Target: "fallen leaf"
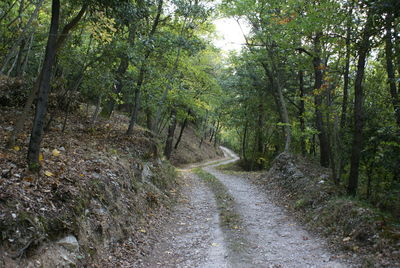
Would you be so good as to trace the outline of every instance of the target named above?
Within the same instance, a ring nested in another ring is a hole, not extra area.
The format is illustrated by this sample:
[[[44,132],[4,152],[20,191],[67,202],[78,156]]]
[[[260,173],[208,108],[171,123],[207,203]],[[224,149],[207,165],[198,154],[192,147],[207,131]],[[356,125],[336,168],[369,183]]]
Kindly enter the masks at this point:
[[[43,153],[40,153],[39,156],[39,161],[43,161],[44,160],[44,156]]]
[[[349,237],[345,237],[343,240],[343,242],[351,241],[349,240],[352,238]]]
[[[146,230],[142,228],[143,229],[138,230],[141,231],[139,232],[146,233]]]
[[[211,245],[215,247],[218,246],[218,243],[212,243]]]
[[[15,146],[12,148],[16,151],[20,151],[21,148],[19,146]]]
[[[60,151],[56,149],[55,148],[52,152],[52,155],[56,157],[58,157],[60,155]]]
[[[49,171],[45,171],[44,174],[49,177],[54,176],[54,174],[53,173]]]

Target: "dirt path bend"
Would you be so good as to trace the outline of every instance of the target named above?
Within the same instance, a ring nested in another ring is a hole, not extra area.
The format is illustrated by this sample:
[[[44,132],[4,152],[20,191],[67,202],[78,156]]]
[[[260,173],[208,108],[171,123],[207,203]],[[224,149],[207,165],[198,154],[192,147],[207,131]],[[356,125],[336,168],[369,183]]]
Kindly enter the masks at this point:
[[[284,210],[277,206],[268,198],[266,193],[260,190],[253,184],[246,179],[239,176],[223,174],[214,167],[234,161],[238,158],[230,151],[224,148],[225,153],[232,159],[202,168],[216,177],[226,188],[234,200],[236,213],[240,216],[242,223],[240,237],[231,231],[220,227],[219,213],[213,193],[202,180],[188,170],[182,171],[187,183],[184,193],[184,197],[176,208],[171,221],[151,255],[144,263],[143,267],[202,267],[207,268],[218,267],[232,267],[236,268],[261,267],[352,267],[352,265],[341,260],[328,251],[324,241],[310,234],[290,217]],[[236,240],[240,239],[240,244]],[[237,247],[238,243],[242,247]]]

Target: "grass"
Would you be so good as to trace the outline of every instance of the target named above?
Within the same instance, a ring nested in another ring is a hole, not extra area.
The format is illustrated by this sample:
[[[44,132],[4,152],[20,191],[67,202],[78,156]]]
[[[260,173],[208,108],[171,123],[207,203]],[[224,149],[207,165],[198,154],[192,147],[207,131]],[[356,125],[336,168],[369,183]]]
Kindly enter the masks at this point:
[[[246,239],[243,232],[247,231],[243,228],[242,220],[239,214],[236,212],[234,200],[226,188],[216,177],[200,168],[196,168],[191,171],[204,181],[214,194],[219,212],[220,218],[220,224],[223,230],[227,244],[233,259],[237,259],[236,263],[248,263],[247,256],[242,254],[249,248],[249,243]]]
[[[207,184],[214,194],[216,199],[217,204],[220,215],[221,226],[226,228],[233,229],[239,229],[241,225],[241,220],[239,214],[236,213],[235,208],[235,203],[232,196],[231,196],[226,188],[216,177],[200,168],[196,168],[192,171],[197,175]]]

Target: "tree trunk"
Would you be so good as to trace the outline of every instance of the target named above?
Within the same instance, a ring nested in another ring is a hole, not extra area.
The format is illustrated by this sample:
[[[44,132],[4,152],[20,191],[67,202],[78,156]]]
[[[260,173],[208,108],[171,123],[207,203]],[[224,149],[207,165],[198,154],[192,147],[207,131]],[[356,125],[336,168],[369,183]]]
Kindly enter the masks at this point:
[[[175,132],[177,120],[176,119],[176,111],[174,108],[171,112],[171,118],[168,130],[168,134],[167,136],[166,143],[164,151],[164,155],[165,155],[167,159],[170,159],[172,153],[173,145],[174,134]]]
[[[209,142],[211,143],[214,137],[216,126],[217,121],[214,121],[211,128],[210,129],[210,137]],[[204,139],[208,138],[207,137],[207,131],[205,131]]]
[[[66,92],[65,96],[69,98],[68,99],[67,104],[65,110],[65,114],[62,129],[62,133],[64,133],[66,127],[69,114],[70,111],[69,110],[70,105],[74,98],[74,92],[76,92],[81,84],[82,81],[84,76],[84,71],[83,71],[79,74],[78,79],[75,80],[75,83],[73,87]],[[69,93],[70,96],[68,96],[68,91],[69,91],[70,95]]]
[[[388,81],[390,89],[391,99],[392,97],[392,103],[394,110],[396,122],[400,129],[400,102],[396,83],[396,79],[394,65],[392,60],[394,57],[393,52],[393,48],[392,33],[393,25],[392,27],[393,19],[392,14],[389,13],[386,18],[386,22],[385,26],[386,30],[385,41],[386,65],[386,68],[388,77]]]
[[[391,13],[388,13],[386,18],[385,29],[386,27],[385,44],[386,62],[386,66],[391,97],[394,110],[395,118],[398,128],[398,135],[400,135],[400,105],[399,92],[396,83],[396,79],[395,68],[392,59],[394,58],[393,51],[393,37],[392,33],[393,29],[393,23],[394,19]],[[394,175],[396,180],[400,180],[400,155],[397,158],[397,163],[396,167],[394,171]],[[398,155],[400,150],[397,149]],[[400,57],[400,55],[396,56]],[[400,68],[400,64],[398,67]],[[400,81],[399,86],[400,88]]]
[[[123,81],[126,73],[129,67],[129,58],[127,54],[126,53],[122,53],[120,57],[120,63],[116,72],[116,82],[113,86],[113,90],[112,91],[117,95],[122,92],[123,86]],[[108,100],[108,101],[103,108],[101,112],[101,115],[107,118],[110,118],[115,107],[115,100],[112,98]],[[129,29],[128,42],[131,47],[133,47],[135,43],[136,31],[136,27],[131,25],[129,25]]]
[[[218,119],[217,124],[217,126],[214,133],[214,147],[216,147],[217,143],[217,138],[220,128],[221,124],[220,126],[220,122]]]
[[[350,17],[348,24],[346,34],[346,49],[345,64],[345,68],[343,76],[344,83],[343,86],[343,93],[342,108],[341,115],[340,128],[343,129],[346,127],[347,119],[347,114],[349,83],[350,62],[351,54],[351,47],[350,49],[351,41],[351,33],[352,29],[351,24],[352,22]],[[352,12],[348,15],[351,16]]]
[[[20,44],[25,37],[26,33],[30,28],[34,19],[38,16],[39,12],[40,9],[44,1],[45,0],[40,0],[36,5],[36,7],[25,26],[22,30],[20,35],[18,39],[16,40],[6,56],[5,57],[2,63],[2,67],[1,68],[0,73],[4,73],[9,62],[13,57]]]
[[[148,59],[153,51],[153,49],[147,49],[147,50],[143,59],[142,62],[139,75],[137,84],[135,88],[135,94],[134,107],[131,116],[130,122],[128,127],[127,134],[128,135],[132,134],[133,128],[133,127],[136,123],[138,115],[140,109],[141,95],[141,88],[143,84],[145,76],[147,65],[147,63]],[[159,24],[163,6],[163,0],[158,0],[157,13],[152,25],[152,27],[148,36],[148,40],[151,40],[155,33]]]
[[[300,97],[299,112],[299,116],[301,135],[300,142],[301,148],[301,152],[303,156],[306,156],[306,151],[305,132],[305,98],[304,77],[304,73],[303,71],[299,71],[299,85]]]
[[[323,76],[322,67],[322,62],[320,57],[321,53],[321,44],[320,38],[322,37],[322,33],[317,33],[314,39],[314,51],[313,64],[315,77],[314,90],[315,115],[316,121],[316,128],[319,132],[318,134],[320,149],[320,162],[321,166],[325,167],[329,167],[329,146],[328,135],[327,135],[323,120],[323,114],[321,110],[323,99],[322,94]]]
[[[153,112],[150,107],[146,107],[146,125],[149,130],[155,132],[154,118],[153,113]]]
[[[2,20],[6,18],[7,16],[12,10],[18,1],[19,0],[15,0],[9,7],[7,10],[3,10],[2,16],[0,18],[0,22],[1,24]]]
[[[44,62],[40,72],[40,65],[38,71],[39,72],[38,77],[35,82],[26,102],[23,110],[21,114],[17,119],[15,124],[14,129],[8,141],[7,145],[11,147],[15,144],[16,136],[20,134],[21,131],[28,116],[28,114],[38,92],[39,91],[40,83],[43,79],[42,76],[42,72],[44,68]],[[55,58],[56,53],[60,50],[65,42],[69,32],[76,27],[80,19],[82,18],[83,14],[81,14],[82,10],[70,23],[69,23],[64,27],[62,32],[63,36],[56,39],[55,49],[55,53],[53,63]],[[39,8],[43,1],[43,0],[38,3]],[[58,38],[55,35],[54,38]],[[58,24],[57,27],[58,29]],[[32,39],[33,41],[33,36]]]
[[[112,90],[116,96],[117,95],[122,91],[123,86],[123,82],[124,76],[129,66],[129,62],[128,57],[125,55],[120,58],[121,60],[116,73],[116,81],[114,85],[114,90]],[[110,118],[115,107],[115,102],[114,98],[110,98],[103,108],[102,107],[101,115],[106,118]]]
[[[260,102],[258,106],[258,115],[256,131],[256,151],[259,157],[260,156],[263,154],[263,144],[264,140],[263,129],[265,118],[264,112],[265,114],[264,105],[264,99],[261,93],[260,96],[259,102],[260,100]]]
[[[355,89],[354,114],[354,127],[352,149],[351,153],[350,172],[347,190],[349,194],[355,196],[357,192],[359,172],[359,168],[361,155],[362,146],[363,128],[363,99],[364,95],[363,90],[363,77],[364,77],[366,61],[369,50],[370,49],[369,40],[371,33],[372,16],[371,11],[369,11],[367,21],[364,28],[363,32],[362,39],[359,45],[358,52],[359,57],[358,58],[357,70],[354,89]]]
[[[82,18],[86,11],[88,7],[88,3],[84,3],[81,8],[77,15],[67,24],[63,27],[63,29],[57,39],[56,44],[55,50],[58,51],[60,50],[65,43],[66,40],[71,30],[72,30],[77,26],[79,22]]]
[[[26,51],[26,56],[25,56],[21,71],[21,76],[25,76],[27,67],[28,67],[29,57],[32,47],[34,39],[34,31],[31,35],[27,52]]]
[[[285,146],[284,151],[289,153],[291,144],[291,127],[288,113],[281,86],[278,67],[275,62],[275,57],[273,51],[267,47],[266,48],[270,58],[272,65],[272,70],[270,70],[266,64],[262,64],[266,73],[269,78],[271,82],[274,93],[278,102],[279,110],[280,117],[283,122],[284,126],[285,138]]]
[[[248,126],[248,122],[246,121],[244,128],[243,134],[242,147],[242,156],[244,161],[246,162],[247,158],[246,156],[247,138]]]
[[[102,96],[100,95],[99,94],[97,101],[95,110],[92,116],[91,124],[92,126],[96,123],[99,113],[102,100]]]
[[[144,62],[143,62],[141,67],[137,84],[135,88],[134,107],[132,112],[130,121],[127,132],[127,136],[132,134],[134,125],[136,124],[139,111],[140,107],[141,92],[141,88],[144,80],[145,74],[145,69],[146,67]]]
[[[350,71],[351,49],[351,36],[352,26],[351,28],[352,20],[352,8],[349,13],[348,23],[346,33],[346,46],[345,67],[343,77],[344,82],[343,87],[342,112],[341,110],[340,128],[338,142],[338,153],[343,155],[339,156],[338,172],[337,176],[340,182],[344,169],[344,164],[343,149],[344,137],[345,129],[347,125],[347,111],[349,91],[349,75]]]
[[[43,126],[48,104],[48,96],[50,88],[50,80],[56,53],[56,45],[60,11],[60,0],[52,0],[52,11],[50,28],[44,62],[41,73],[39,84],[39,91],[34,120],[30,140],[27,159],[29,168],[32,169],[39,169],[39,155],[43,132]]]
[[[20,77],[22,74],[23,56],[23,52],[26,46],[26,42],[27,41],[23,40],[20,45],[19,50],[17,55],[15,76],[18,77]]]
[[[175,150],[178,149],[178,146],[182,138],[184,130],[186,127],[188,122],[188,118],[186,117],[183,122],[181,127],[179,135],[174,147]]]

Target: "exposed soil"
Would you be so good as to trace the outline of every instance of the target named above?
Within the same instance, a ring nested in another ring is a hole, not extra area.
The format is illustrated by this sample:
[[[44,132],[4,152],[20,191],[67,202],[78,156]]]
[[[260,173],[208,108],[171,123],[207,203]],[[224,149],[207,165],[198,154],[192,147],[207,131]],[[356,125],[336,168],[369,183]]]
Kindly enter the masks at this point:
[[[200,147],[200,142],[201,138],[199,133],[196,130],[195,126],[189,124],[185,129],[184,134],[179,144],[177,149],[173,150],[170,161],[173,165],[180,167],[192,163],[197,163],[205,161],[209,161],[211,159],[218,159],[224,156],[222,151],[217,145],[215,148],[214,144],[207,139],[203,140]],[[175,141],[178,139],[180,128],[177,128],[177,131],[175,131]]]
[[[233,159],[228,160],[204,167],[203,169],[216,177],[227,190],[235,204],[234,209],[240,218],[241,225],[233,228],[222,224],[219,214],[221,215],[221,207],[218,200],[213,195],[216,189],[211,189],[204,184],[203,180],[188,170],[184,171],[185,177],[188,183],[185,187],[185,196],[175,210],[171,222],[167,225],[158,245],[152,253],[144,262],[144,267],[354,267],[358,265],[338,253],[331,252],[324,240],[308,232],[291,218],[285,210],[276,205],[265,193],[243,176],[230,175],[222,173],[214,167],[237,160],[231,151],[225,150]]]

